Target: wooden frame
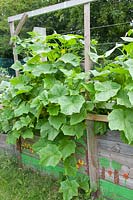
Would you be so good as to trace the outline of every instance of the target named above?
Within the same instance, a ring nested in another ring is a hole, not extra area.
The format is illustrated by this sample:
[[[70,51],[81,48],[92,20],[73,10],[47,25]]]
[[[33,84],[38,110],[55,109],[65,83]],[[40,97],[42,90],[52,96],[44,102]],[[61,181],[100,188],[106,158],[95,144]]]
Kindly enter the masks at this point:
[[[35,16],[48,13],[51,12],[52,12],[64,9],[69,8],[80,5],[85,4],[87,4],[95,1],[97,0],[71,0],[61,3],[50,6],[45,7],[31,11],[25,13],[27,14],[29,18]],[[24,13],[23,13],[13,16],[8,17],[8,21],[9,23],[15,21],[20,20],[22,17]]]
[[[10,28],[11,36],[19,34],[23,25],[28,17],[30,18],[31,17],[59,10],[69,8],[80,5],[84,5],[84,34],[85,46],[84,50],[85,54],[85,70],[86,72],[90,70],[91,68],[91,62],[89,56],[88,57],[90,50],[90,3],[95,1],[97,0],[70,0],[65,2],[46,7],[23,13],[13,16],[8,17],[8,21],[10,25]],[[94,192],[93,197],[96,198],[99,196],[100,187],[99,184],[98,160],[97,153],[97,143],[96,136],[94,136],[93,123],[92,119],[93,120],[95,120],[99,119],[99,121],[103,121],[103,120],[107,121],[107,118],[98,116],[98,117],[89,114],[86,120],[87,128],[87,141],[88,153],[89,167],[90,185],[93,191],[94,188],[96,192]],[[18,57],[15,51],[16,46],[15,43],[13,47],[14,61],[18,60]],[[15,31],[15,29],[14,22],[18,20],[20,20],[20,21],[16,29]],[[16,76],[20,73],[16,72]]]

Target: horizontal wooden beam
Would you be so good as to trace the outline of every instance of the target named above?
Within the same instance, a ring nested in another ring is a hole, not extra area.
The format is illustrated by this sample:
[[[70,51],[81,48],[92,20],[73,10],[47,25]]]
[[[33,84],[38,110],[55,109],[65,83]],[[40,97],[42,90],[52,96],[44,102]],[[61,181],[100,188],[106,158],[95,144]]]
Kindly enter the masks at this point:
[[[32,17],[39,15],[44,14],[51,12],[56,11],[63,9],[69,8],[71,7],[80,5],[96,1],[97,0],[72,0],[68,1],[61,3],[45,7],[31,11],[25,13],[27,14],[29,18]],[[8,21],[9,23],[15,21],[20,20],[22,17],[24,13],[23,13],[13,16],[8,17]]]
[[[106,115],[102,115],[92,114],[88,114],[86,119],[91,121],[95,121],[108,122],[108,116]]]

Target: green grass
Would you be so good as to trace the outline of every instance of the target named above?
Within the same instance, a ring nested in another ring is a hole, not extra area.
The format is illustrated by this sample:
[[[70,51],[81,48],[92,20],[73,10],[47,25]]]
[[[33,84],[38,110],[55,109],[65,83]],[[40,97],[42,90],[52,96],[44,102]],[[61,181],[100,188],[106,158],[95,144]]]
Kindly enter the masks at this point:
[[[15,160],[12,158],[0,152],[0,200],[63,200],[62,194],[58,193],[59,187],[59,181],[54,179],[50,176],[46,175],[42,175],[37,172],[33,172],[33,171],[20,168],[18,166]],[[74,200],[89,200],[89,197],[85,197],[81,193],[79,197],[75,197]],[[103,200],[105,199],[101,199],[99,200]]]
[[[59,186],[58,182],[53,179],[52,177],[48,176],[42,176],[38,173],[30,170],[24,170],[18,167],[15,161],[7,156],[0,154],[0,200],[62,200],[62,196],[58,192]]]

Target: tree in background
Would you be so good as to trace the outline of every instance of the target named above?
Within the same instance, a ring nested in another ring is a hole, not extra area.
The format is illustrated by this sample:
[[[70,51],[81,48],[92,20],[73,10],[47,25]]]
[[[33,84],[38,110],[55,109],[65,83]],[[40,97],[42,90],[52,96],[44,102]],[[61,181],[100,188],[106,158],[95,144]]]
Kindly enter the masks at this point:
[[[130,23],[133,18],[133,5],[132,0],[102,0],[91,3],[91,37],[98,40],[100,44],[100,49],[108,49],[114,42],[118,42],[120,37],[126,33],[130,27]],[[84,30],[83,29],[83,6],[78,6],[72,8],[42,15],[28,19],[21,33],[21,37],[25,37],[27,31],[32,31],[34,26],[46,27],[47,31],[47,34],[51,34],[55,31],[58,33],[72,33],[83,34]],[[11,47],[9,45],[9,37],[10,39],[9,26],[7,20],[8,17],[14,15],[39,8],[50,5],[66,1],[67,0],[8,0],[0,0],[0,14],[1,12],[0,19],[0,57],[11,57],[12,53]],[[114,26],[109,26],[112,24],[118,24]],[[108,27],[103,27],[108,25]]]

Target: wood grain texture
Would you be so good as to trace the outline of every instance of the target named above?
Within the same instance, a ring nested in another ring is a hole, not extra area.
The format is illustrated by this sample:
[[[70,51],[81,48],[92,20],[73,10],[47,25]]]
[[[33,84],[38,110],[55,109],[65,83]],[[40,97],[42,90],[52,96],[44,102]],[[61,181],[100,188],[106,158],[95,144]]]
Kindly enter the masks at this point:
[[[14,36],[15,31],[15,27],[14,22],[10,22],[12,23],[9,23],[10,27],[10,31],[11,37]],[[13,47],[13,55],[14,61],[15,63],[18,59],[18,54],[16,52],[16,45],[14,42]],[[15,71],[17,77],[19,75],[19,71]]]
[[[69,8],[71,7],[80,5],[85,4],[87,3],[97,1],[95,0],[72,0],[68,1],[61,3],[45,7],[31,11],[25,13],[27,14],[29,18],[32,17],[39,15],[44,14],[51,12],[56,11],[63,9]],[[16,21],[21,19],[24,13],[23,13],[13,16],[8,17],[8,22],[11,22]]]
[[[94,122],[92,121],[87,121],[87,137],[88,135],[87,139],[88,149],[89,167],[90,183],[91,188],[93,189],[95,188],[97,192],[99,189],[99,171],[98,158],[97,143],[96,136],[94,134]]]
[[[23,26],[28,18],[28,15],[25,13],[24,13],[18,24],[14,33],[14,35],[18,35],[20,32]]]
[[[90,120],[91,121],[95,121],[108,122],[108,116],[106,115],[102,115],[92,114],[88,114],[86,119]]]
[[[91,61],[89,57],[90,49],[90,3],[86,4],[84,6],[84,39],[85,43],[84,47],[85,57],[85,65],[84,63],[85,70],[86,72],[90,70],[91,68]]]

